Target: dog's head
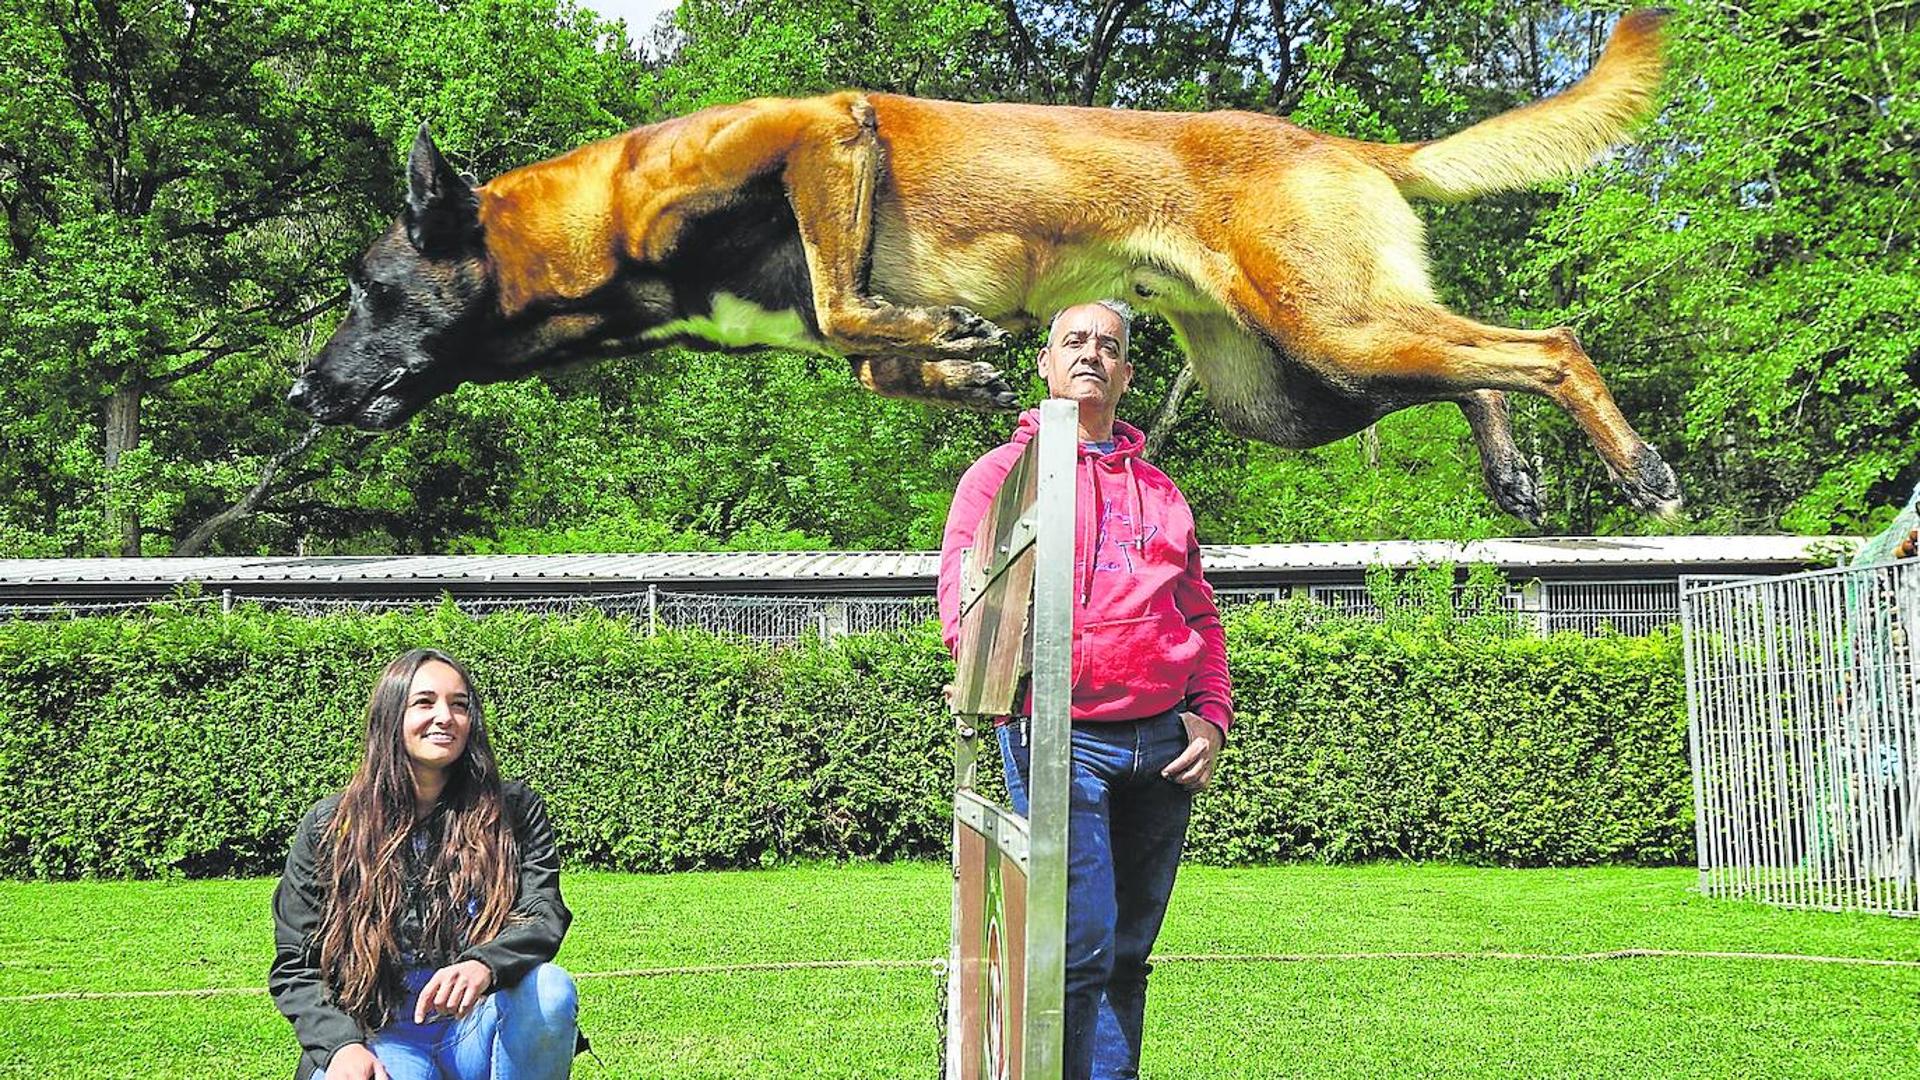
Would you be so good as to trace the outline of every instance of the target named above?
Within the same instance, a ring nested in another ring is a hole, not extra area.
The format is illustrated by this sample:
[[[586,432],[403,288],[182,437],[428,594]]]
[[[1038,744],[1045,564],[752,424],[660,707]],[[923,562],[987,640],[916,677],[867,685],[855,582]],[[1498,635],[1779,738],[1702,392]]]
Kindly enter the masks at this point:
[[[367,250],[350,273],[347,315],[289,392],[288,402],[322,422],[382,431],[400,425],[433,398],[463,382],[499,378],[486,330],[494,320],[494,287],[485,253],[477,199],[471,184],[450,166],[423,126],[409,154],[407,208],[399,220]]]

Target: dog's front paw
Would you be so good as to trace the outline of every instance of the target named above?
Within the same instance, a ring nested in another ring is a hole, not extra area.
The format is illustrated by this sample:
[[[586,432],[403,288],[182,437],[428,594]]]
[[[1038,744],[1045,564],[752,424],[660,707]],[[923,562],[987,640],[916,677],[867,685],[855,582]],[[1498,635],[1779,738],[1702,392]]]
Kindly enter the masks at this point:
[[[1007,332],[992,322],[964,308],[950,307],[941,312],[941,321],[933,337],[933,343],[942,354],[960,357],[973,357],[999,346],[1007,338]]]
[[[1018,395],[999,369],[990,364],[979,362],[950,362],[942,365],[945,376],[945,385],[951,400],[959,406],[980,411],[1003,412],[1018,408]]]
[[[1651,446],[1642,445],[1635,455],[1633,474],[1616,478],[1628,500],[1637,508],[1671,522],[1679,520],[1682,515],[1683,497],[1677,478],[1671,468]]]

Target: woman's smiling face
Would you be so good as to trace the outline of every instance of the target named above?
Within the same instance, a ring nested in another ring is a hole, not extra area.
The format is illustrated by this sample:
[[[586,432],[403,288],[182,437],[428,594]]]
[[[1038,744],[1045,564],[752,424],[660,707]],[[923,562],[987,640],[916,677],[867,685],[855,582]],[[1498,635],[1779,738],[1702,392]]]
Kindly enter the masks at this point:
[[[403,724],[404,745],[409,759],[416,768],[444,771],[457,762],[465,751],[471,728],[470,689],[457,670],[440,661],[428,661],[417,669],[410,684]]]

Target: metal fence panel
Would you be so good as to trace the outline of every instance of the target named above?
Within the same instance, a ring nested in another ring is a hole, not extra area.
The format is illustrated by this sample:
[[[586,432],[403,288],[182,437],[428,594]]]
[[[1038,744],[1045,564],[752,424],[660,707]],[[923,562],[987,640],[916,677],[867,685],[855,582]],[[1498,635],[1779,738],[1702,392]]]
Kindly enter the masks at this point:
[[[1676,579],[1658,580],[1549,582],[1529,584],[1510,589],[1501,600],[1501,608],[1525,627],[1535,633],[1574,632],[1589,636],[1614,634],[1640,636],[1656,633],[1679,623],[1679,585]],[[1295,595],[1303,596],[1339,615],[1371,619],[1384,619],[1387,613],[1371,590],[1361,582],[1304,586],[1300,591],[1271,588],[1224,588],[1216,591],[1216,599],[1222,608],[1263,601],[1281,602]],[[1420,602],[1407,596],[1398,602],[1409,607]],[[1467,601],[1464,589],[1455,599]]]
[[[200,595],[164,601],[84,601],[60,603],[0,603],[0,619],[142,615],[157,606],[194,607],[217,604],[226,609],[241,603],[306,614],[424,610],[447,603],[470,616],[515,612],[562,615],[592,609],[642,622],[651,631],[697,629],[775,644],[790,644],[809,639],[911,628],[936,616],[933,596],[809,596],[687,592],[658,588],[642,591],[539,596],[357,597]],[[1533,632],[1571,631],[1586,634],[1648,634],[1678,621],[1678,584],[1670,581],[1553,582],[1514,589],[1505,595],[1504,607]],[[1387,614],[1364,584],[1328,584],[1303,587],[1219,588],[1215,599],[1223,609],[1256,602],[1283,602],[1299,594],[1336,614],[1379,619]]]
[[[205,609],[216,605],[227,611],[240,602],[272,610],[315,616],[350,612],[371,614],[430,610],[447,603],[466,615],[481,616],[511,613],[563,616],[593,610],[632,621],[650,633],[687,629],[742,637],[769,644],[786,645],[810,639],[830,640],[845,635],[910,629],[936,617],[935,597],[806,597],[674,592],[658,589],[632,592],[525,597],[391,598],[345,598],[302,596],[195,596],[163,601],[96,602],[0,605],[0,618],[39,619],[103,616],[134,617],[166,608]]]
[[[1920,672],[1913,655],[1920,632],[1920,561],[1912,561],[1710,585],[1683,579],[1681,592],[1700,882],[1703,893],[1791,906],[1920,915]]]
[[[1544,582],[1541,610],[1547,632],[1572,631],[1592,636],[1607,633],[1642,636],[1673,626],[1679,619],[1679,586],[1677,580],[1664,580],[1605,582]]]

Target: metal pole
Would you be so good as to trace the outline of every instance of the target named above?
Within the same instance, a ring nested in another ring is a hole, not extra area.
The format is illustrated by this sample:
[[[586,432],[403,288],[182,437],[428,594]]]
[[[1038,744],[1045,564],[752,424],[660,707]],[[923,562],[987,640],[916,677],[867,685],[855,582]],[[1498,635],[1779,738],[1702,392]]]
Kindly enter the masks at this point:
[[[1702,707],[1699,690],[1705,670],[1704,648],[1691,612],[1699,600],[1687,594],[1687,579],[1682,577],[1680,583],[1681,598],[1680,609],[1686,689],[1686,700],[1692,787],[1695,812],[1696,861],[1698,866],[1698,887],[1703,895],[1707,893],[1709,860],[1706,823],[1707,818],[1702,775],[1705,768],[1705,740],[1702,729]]]
[[[647,588],[646,601],[648,636],[652,637],[657,636],[658,631],[657,606],[657,585],[649,584]]]
[[[1035,554],[1039,570],[1034,581],[1032,690],[1033,698],[1029,819],[1031,863],[1028,908],[1028,967],[1023,1080],[1049,1080],[1063,1075],[1064,969],[1071,720],[1071,644],[1078,408],[1071,400],[1050,400],[1041,405],[1036,502],[1039,515]]]
[[[1525,583],[1521,588],[1522,608],[1528,613],[1531,634],[1543,638],[1549,634],[1549,618],[1545,596],[1545,587],[1542,581],[1536,578]]]

